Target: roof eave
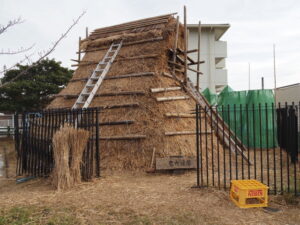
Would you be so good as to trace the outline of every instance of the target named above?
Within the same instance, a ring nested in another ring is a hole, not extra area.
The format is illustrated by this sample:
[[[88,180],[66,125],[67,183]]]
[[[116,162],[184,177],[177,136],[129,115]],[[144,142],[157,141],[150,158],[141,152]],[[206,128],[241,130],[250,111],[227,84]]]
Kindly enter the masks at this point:
[[[201,24],[201,28],[204,29],[216,29],[220,32],[216,33],[215,40],[219,40],[230,27],[230,24]],[[188,24],[187,27],[189,29],[196,29],[198,28],[198,24]]]

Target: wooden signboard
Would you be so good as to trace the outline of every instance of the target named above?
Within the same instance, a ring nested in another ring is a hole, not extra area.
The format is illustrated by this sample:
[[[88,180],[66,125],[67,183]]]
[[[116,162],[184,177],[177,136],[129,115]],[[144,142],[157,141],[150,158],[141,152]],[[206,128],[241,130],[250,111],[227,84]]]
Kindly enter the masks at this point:
[[[165,170],[184,169],[192,169],[196,168],[196,159],[195,157],[183,156],[170,156],[168,157],[160,158],[156,158],[156,170]]]

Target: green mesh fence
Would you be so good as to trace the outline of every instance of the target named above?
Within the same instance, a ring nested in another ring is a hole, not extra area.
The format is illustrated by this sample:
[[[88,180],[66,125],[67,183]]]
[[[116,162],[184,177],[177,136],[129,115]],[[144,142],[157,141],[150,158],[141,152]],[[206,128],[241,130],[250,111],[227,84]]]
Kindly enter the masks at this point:
[[[272,90],[262,90],[240,91],[235,91],[227,85],[219,95],[213,94],[207,89],[204,90],[203,94],[211,105],[217,105],[218,111],[223,119],[238,138],[242,141],[245,146],[249,146],[251,148],[272,148],[278,146],[277,139],[276,115],[274,97]],[[273,102],[274,107],[271,106]]]
[[[252,90],[248,92],[247,96],[248,114],[248,118],[249,122],[247,127],[247,121],[245,121],[244,132],[247,132],[247,128],[249,131],[249,138],[250,140],[249,147],[264,148],[269,148],[278,146],[277,139],[276,112],[274,100],[274,95],[272,90]],[[272,108],[272,104],[274,105]]]
[[[213,106],[217,104],[217,95],[212,93],[207,87],[202,93],[205,97],[206,99],[210,104],[211,105]]]

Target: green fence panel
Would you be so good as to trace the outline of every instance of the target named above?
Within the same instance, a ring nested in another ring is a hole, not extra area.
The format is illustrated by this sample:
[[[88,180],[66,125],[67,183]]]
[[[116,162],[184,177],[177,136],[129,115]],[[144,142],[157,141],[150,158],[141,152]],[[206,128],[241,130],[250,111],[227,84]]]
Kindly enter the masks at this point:
[[[234,91],[230,86],[226,86],[219,95],[213,94],[207,87],[202,93],[211,105],[216,105],[217,103],[219,113],[223,119],[234,133],[234,138],[235,136],[241,140],[245,146],[249,146],[251,148],[272,148],[278,146],[277,133],[276,110],[274,100],[274,95],[272,90],[261,90],[239,91]],[[272,108],[272,104],[274,104],[273,110]]]
[[[243,112],[243,108],[246,103],[246,99],[247,93],[246,91],[233,91],[229,86],[228,88],[224,90],[219,94],[218,99],[218,110],[221,115],[221,116],[226,123],[236,136],[238,138],[242,141],[243,133],[243,118],[244,120]],[[223,110],[222,108],[223,105]]]
[[[213,106],[214,105],[216,105],[217,101],[217,95],[213,93],[212,93],[207,87],[202,93],[206,99],[209,103],[209,104]]]
[[[248,114],[248,123],[246,122],[247,118],[244,119],[245,123],[244,124],[243,131],[245,134],[249,133],[249,141],[250,139],[249,147],[254,148],[272,148],[278,146],[277,139],[276,112],[274,100],[274,95],[272,90],[250,90],[247,95],[247,100],[246,105],[247,103],[249,109]],[[274,125],[273,122],[273,115],[274,117]],[[272,110],[272,103],[274,106]]]

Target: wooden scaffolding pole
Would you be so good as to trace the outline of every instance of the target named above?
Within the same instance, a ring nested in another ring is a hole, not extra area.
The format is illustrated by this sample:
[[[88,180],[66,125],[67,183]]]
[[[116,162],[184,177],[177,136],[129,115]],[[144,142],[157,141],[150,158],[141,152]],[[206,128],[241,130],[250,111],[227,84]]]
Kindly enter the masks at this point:
[[[197,60],[197,71],[200,71],[200,49],[201,33],[201,21],[199,21],[198,30],[198,52],[197,57],[198,55]],[[197,86],[196,86],[198,91],[200,91],[199,82],[199,78],[200,74],[198,72],[197,75]]]
[[[79,37],[79,41],[78,50],[78,63],[80,63],[81,59],[81,51],[80,47],[81,43],[81,37]]]
[[[187,15],[186,10],[186,6],[184,6],[184,83],[187,84],[187,24],[186,13]]]
[[[88,28],[89,27],[86,27],[86,37],[87,39],[89,35]]]
[[[174,43],[173,54],[173,64],[174,62],[173,69],[173,76],[175,76],[175,65],[176,61],[177,47],[178,41],[179,25],[179,16],[177,16],[176,30],[176,34]]]

